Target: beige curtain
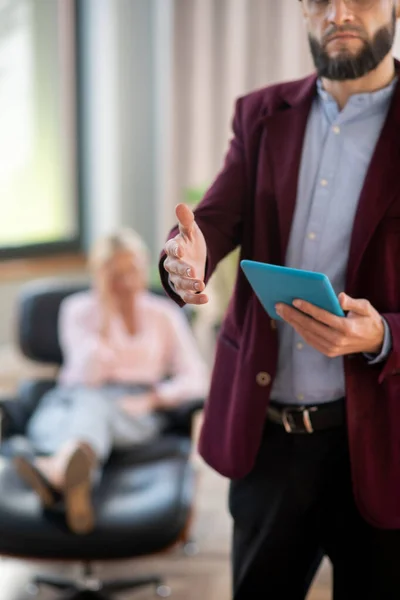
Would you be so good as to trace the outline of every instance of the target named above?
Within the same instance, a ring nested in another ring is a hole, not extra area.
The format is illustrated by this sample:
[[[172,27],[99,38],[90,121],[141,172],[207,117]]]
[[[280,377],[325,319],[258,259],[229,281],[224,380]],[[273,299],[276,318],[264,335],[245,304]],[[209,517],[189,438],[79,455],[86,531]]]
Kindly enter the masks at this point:
[[[241,95],[269,83],[303,76],[313,70],[298,1],[292,0],[174,0],[174,33],[171,132],[172,152],[170,167],[172,171],[171,208],[183,197],[183,192],[186,188],[207,186],[212,180],[221,164],[231,132],[230,128],[235,99]]]

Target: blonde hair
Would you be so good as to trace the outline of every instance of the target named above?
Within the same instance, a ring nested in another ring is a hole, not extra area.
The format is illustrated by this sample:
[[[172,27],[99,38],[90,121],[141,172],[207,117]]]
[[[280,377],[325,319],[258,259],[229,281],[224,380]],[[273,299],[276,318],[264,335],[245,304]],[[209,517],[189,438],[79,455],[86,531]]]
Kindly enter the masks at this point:
[[[122,228],[117,231],[104,236],[98,239],[94,244],[89,254],[89,265],[90,269],[95,271],[103,266],[107,262],[113,258],[117,252],[124,251],[129,252],[142,260],[145,270],[148,266],[149,260],[149,252],[147,247],[143,240],[133,229],[127,228]]]

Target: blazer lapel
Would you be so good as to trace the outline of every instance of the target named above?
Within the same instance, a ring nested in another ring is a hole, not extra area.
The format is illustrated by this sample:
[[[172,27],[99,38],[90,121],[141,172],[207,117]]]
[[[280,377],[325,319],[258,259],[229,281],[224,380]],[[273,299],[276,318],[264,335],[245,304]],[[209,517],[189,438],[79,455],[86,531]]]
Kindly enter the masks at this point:
[[[277,206],[280,235],[281,260],[284,261],[296,202],[298,182],[305,131],[308,117],[315,94],[315,87],[316,77],[312,77],[302,81],[301,85],[286,92],[283,99],[284,105],[279,107],[279,111],[274,112],[263,119],[266,130],[264,138],[265,148],[272,172],[272,177]]]
[[[277,105],[274,110],[268,110],[269,115],[262,118],[265,127],[264,146],[272,170],[274,191],[276,199],[279,223],[281,259],[284,263],[295,208],[305,129],[315,92],[316,75],[299,82],[294,82],[291,87],[285,89],[285,94]],[[397,193],[400,193],[400,181],[398,163],[400,156],[400,83],[395,90],[392,103],[384,126],[373,155],[362,190],[354,223],[347,272],[346,290],[351,293],[357,271],[364,252],[377,226]],[[400,63],[395,61],[397,73],[400,78]]]
[[[400,85],[398,84],[395,90],[391,106],[371,161],[360,197],[353,228],[348,264],[346,287],[348,293],[352,293],[356,275],[364,252],[375,230],[395,196],[400,190],[399,164],[400,152]]]

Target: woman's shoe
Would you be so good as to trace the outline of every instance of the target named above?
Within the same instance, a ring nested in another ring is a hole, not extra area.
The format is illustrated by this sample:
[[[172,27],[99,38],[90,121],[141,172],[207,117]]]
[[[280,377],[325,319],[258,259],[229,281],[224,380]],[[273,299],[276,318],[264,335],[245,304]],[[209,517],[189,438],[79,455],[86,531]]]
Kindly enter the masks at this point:
[[[94,529],[95,523],[95,517],[91,499],[93,462],[87,451],[82,447],[78,446],[73,452],[69,458],[65,473],[64,495],[66,514],[66,521],[71,531],[77,534],[88,534]]]
[[[51,484],[36,466],[27,458],[23,456],[15,456],[13,459],[13,465],[21,479],[33,489],[37,494],[46,508],[50,508],[57,502],[60,497],[59,493],[55,490]]]

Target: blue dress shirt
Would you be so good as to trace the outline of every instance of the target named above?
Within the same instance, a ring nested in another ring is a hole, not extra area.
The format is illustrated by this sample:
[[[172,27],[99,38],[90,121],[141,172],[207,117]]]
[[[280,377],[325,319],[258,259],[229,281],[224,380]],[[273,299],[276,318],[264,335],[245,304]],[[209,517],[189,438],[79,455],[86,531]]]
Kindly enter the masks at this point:
[[[318,92],[309,115],[304,142],[295,212],[286,257],[286,266],[322,272],[328,275],[337,294],[345,290],[346,271],[354,218],[367,170],[389,108],[396,81],[395,79],[389,86],[376,92],[353,95],[341,112],[336,102],[318,83]],[[279,320],[278,325],[279,345],[278,371],[271,392],[271,399],[277,402],[295,404],[324,403],[345,396],[343,357],[329,358],[307,345],[291,326]],[[366,355],[366,359],[373,363],[384,360],[391,349],[390,331],[385,321],[385,338],[381,354],[377,356]]]

